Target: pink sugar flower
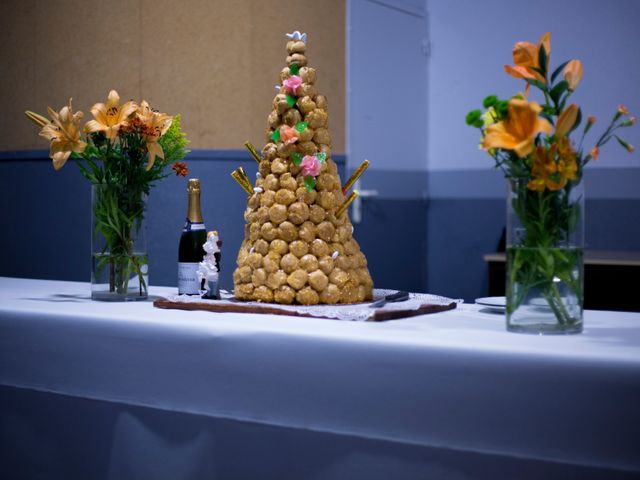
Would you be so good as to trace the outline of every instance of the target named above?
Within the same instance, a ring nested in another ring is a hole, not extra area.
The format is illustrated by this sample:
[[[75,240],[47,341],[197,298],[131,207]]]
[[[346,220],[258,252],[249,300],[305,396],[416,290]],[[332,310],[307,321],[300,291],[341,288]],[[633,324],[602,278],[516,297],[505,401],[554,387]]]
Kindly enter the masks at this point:
[[[280,139],[287,145],[295,143],[299,137],[299,132],[294,128],[287,125],[282,125],[280,128]]]
[[[301,172],[303,176],[309,176],[316,177],[320,172],[321,168],[321,164],[316,156],[305,155],[301,163]]]
[[[293,75],[283,81],[283,84],[286,90],[290,93],[295,95],[297,93],[297,89],[299,88],[302,83],[302,81],[301,77],[296,75]]]

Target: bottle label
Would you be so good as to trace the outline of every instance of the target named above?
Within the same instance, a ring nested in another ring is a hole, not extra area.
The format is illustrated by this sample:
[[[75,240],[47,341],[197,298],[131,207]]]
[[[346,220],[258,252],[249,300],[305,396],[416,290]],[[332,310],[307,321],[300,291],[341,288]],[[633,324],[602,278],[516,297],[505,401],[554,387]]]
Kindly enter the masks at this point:
[[[200,285],[201,283],[197,271],[200,263],[182,262],[178,262],[178,293],[180,294],[195,295],[200,294]]]
[[[205,230],[206,228],[204,223],[202,222],[191,222],[187,217],[185,224],[183,228],[183,232],[193,231],[200,230]]]

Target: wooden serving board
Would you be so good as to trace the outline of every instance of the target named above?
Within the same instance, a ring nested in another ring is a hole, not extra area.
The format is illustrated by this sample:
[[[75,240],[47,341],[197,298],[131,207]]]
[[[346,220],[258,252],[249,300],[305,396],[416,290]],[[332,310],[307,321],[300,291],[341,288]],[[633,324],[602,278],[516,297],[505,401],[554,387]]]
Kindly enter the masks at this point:
[[[240,302],[234,303],[209,301],[197,302],[176,302],[165,299],[157,299],[152,303],[156,308],[190,310],[202,310],[214,312],[226,312],[281,315],[306,317],[315,318],[324,318],[336,320],[336,318],[311,314],[283,309],[277,304],[247,304]],[[447,305],[425,304],[421,305],[418,309],[396,310],[386,310],[382,308],[375,309],[368,321],[384,321],[405,318],[420,315],[445,311],[455,309],[457,305],[455,301]]]

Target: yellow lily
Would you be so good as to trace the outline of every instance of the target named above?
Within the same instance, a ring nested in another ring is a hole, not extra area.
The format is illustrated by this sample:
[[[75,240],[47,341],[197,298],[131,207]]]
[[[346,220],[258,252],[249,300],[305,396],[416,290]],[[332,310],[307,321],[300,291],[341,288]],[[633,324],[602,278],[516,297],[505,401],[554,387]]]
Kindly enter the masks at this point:
[[[80,120],[83,116],[83,113],[79,111],[74,114],[72,110],[72,101],[70,98],[69,105],[62,108],[59,113],[48,107],[48,111],[53,121],[44,125],[39,135],[47,139],[51,142],[50,149],[50,156],[53,161],[54,170],[60,170],[68,159],[72,152],[82,153],[86,147],[86,143],[80,139]]]
[[[564,110],[560,115],[557,122],[555,132],[556,137],[559,138],[565,136],[573,127],[576,121],[579,109],[576,104],[572,104]]]
[[[171,125],[173,118],[166,114],[157,112],[150,108],[149,104],[143,100],[137,110],[137,117],[144,125],[143,133],[148,153],[148,160],[146,170],[150,170],[154,163],[156,156],[164,159],[164,153],[161,146],[158,142],[159,138],[163,136]]]
[[[123,105],[120,105],[120,98],[118,94],[115,90],[111,90],[108,96],[107,104],[97,103],[90,109],[95,119],[88,122],[85,126],[85,132],[89,133],[98,132],[104,132],[107,138],[112,139],[117,135],[121,127],[126,126],[128,118],[137,109],[137,105],[132,101],[127,102]]]
[[[583,68],[582,64],[580,60],[570,60],[563,70],[563,76],[564,80],[568,82],[570,92],[574,90],[580,82],[583,76]]]
[[[504,66],[505,71],[510,75],[517,78],[526,78],[535,79],[545,83],[545,78],[532,68],[540,68],[538,59],[540,49],[543,45],[548,58],[550,56],[551,48],[550,44],[551,34],[548,32],[542,35],[537,45],[529,42],[517,42],[513,49],[513,56],[514,66],[508,65]]]
[[[482,149],[500,148],[514,151],[521,158],[531,153],[534,147],[534,139],[539,132],[550,133],[552,128],[549,122],[538,116],[542,108],[535,102],[530,102],[520,99],[510,99],[508,107],[507,117],[503,120],[487,127],[485,137],[482,144]]]

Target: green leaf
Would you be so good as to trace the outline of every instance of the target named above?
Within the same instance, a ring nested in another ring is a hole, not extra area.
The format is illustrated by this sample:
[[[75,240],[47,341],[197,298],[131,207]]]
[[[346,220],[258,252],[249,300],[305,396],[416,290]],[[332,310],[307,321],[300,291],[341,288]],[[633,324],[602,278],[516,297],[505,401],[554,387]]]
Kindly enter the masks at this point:
[[[544,92],[548,92],[547,86],[542,82],[536,79],[526,78],[523,79],[529,84],[534,86],[538,88]]]
[[[574,124],[567,134],[568,135],[579,126],[582,120],[582,113],[581,108],[578,108],[578,112],[576,118],[576,120]]]
[[[544,46],[545,45],[540,45],[539,51],[538,54],[538,64],[539,64],[542,76],[546,78],[546,74],[548,66],[548,55]]]
[[[308,122],[304,121],[300,122],[299,122],[295,125],[295,129],[300,133],[304,132],[308,125]]]
[[[313,191],[316,185],[316,181],[315,177],[309,176],[308,176],[304,178],[304,184],[308,192],[309,192]]]
[[[569,62],[570,61],[563,62],[560,66],[555,69],[551,76],[551,82],[553,83],[558,75],[560,74]]]
[[[294,63],[292,63],[289,69],[292,76],[293,75],[298,75],[299,71],[299,67],[298,64]]]
[[[324,163],[326,162],[326,158],[327,156],[325,152],[320,152],[316,154],[316,158],[322,163]]]
[[[563,80],[556,85],[552,88],[549,94],[553,101],[557,105],[560,98],[564,92],[568,90],[569,85],[567,81]]]
[[[292,96],[289,94],[286,95],[286,100],[289,106],[289,107],[293,107],[296,103],[296,98]]]
[[[474,125],[478,119],[481,119],[482,113],[479,109],[477,109],[469,112],[466,116],[466,123],[471,126],[475,126]]]
[[[301,164],[303,157],[301,153],[299,152],[294,152],[290,155],[294,165],[298,166]]]
[[[276,142],[280,141],[281,137],[280,136],[280,129],[278,128],[272,133],[271,138],[274,142]]]
[[[629,143],[622,139],[617,135],[614,135],[619,144],[628,151],[631,152],[635,151],[634,150],[634,149]]]

